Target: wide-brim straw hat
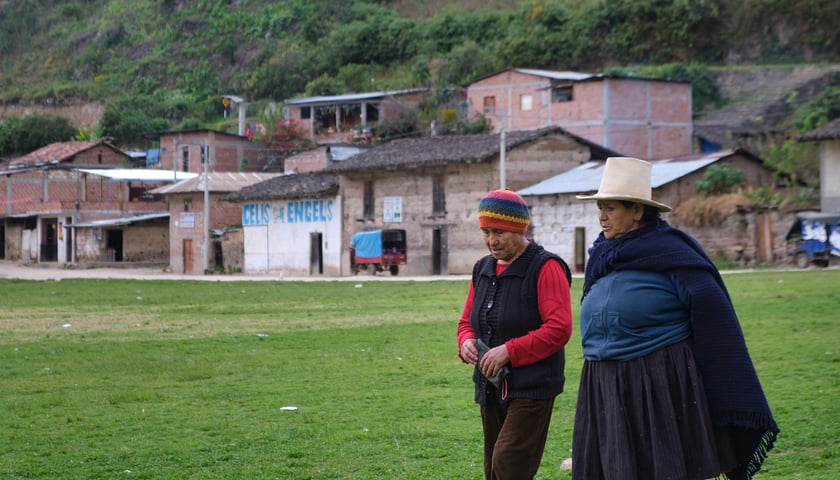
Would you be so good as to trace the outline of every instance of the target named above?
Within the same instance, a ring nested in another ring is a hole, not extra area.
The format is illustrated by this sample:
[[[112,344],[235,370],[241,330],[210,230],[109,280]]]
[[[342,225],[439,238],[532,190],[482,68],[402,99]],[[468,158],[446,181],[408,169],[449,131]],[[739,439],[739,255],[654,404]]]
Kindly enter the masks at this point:
[[[668,212],[672,210],[670,206],[652,200],[651,176],[652,166],[649,162],[635,158],[625,157],[609,157],[606,161],[599,188],[595,195],[578,195],[577,199],[588,200],[610,200],[629,201],[651,206],[662,212]]]

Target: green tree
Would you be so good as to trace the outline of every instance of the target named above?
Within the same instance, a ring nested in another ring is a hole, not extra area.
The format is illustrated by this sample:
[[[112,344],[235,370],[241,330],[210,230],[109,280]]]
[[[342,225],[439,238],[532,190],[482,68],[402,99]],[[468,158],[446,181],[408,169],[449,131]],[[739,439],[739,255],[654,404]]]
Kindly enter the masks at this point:
[[[15,148],[17,153],[21,154],[25,154],[52,143],[71,141],[77,130],[67,118],[54,115],[33,114],[22,118],[17,128],[17,139]]]
[[[20,122],[20,118],[12,116],[13,117],[8,117],[0,121],[0,157],[12,156],[18,154],[17,142]]]
[[[103,135],[113,140],[116,145],[125,148],[143,148],[147,143],[146,134],[158,131],[163,131],[171,129],[173,124],[180,121],[184,118],[186,109],[179,105],[178,101],[167,102],[159,95],[155,96],[134,97],[130,96],[119,98],[106,106],[101,120]]]
[[[709,196],[727,194],[732,192],[734,186],[744,183],[743,172],[739,169],[733,168],[727,165],[712,164],[705,171],[702,179],[694,183],[695,188],[705,196]]]

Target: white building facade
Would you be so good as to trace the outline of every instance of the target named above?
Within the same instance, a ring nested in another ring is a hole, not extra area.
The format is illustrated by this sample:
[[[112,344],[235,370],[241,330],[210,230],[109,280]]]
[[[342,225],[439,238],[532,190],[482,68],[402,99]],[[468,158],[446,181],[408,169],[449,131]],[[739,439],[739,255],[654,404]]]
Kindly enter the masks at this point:
[[[268,273],[286,276],[311,276],[315,275],[338,276],[340,272],[341,253],[342,249],[341,200],[339,196],[325,198],[277,199],[261,201],[249,201],[242,204],[242,223],[244,234],[244,272],[249,273]]]

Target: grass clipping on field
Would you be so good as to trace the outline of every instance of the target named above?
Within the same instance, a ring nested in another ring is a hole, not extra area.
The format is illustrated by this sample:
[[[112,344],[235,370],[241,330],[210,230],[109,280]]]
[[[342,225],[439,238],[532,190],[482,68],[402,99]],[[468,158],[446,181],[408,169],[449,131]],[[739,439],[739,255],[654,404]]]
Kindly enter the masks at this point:
[[[678,224],[690,226],[699,228],[703,227],[720,225],[729,217],[737,212],[740,206],[748,204],[748,199],[742,194],[736,193],[707,197],[699,196],[691,198],[681,203],[674,211],[672,215],[675,220]]]

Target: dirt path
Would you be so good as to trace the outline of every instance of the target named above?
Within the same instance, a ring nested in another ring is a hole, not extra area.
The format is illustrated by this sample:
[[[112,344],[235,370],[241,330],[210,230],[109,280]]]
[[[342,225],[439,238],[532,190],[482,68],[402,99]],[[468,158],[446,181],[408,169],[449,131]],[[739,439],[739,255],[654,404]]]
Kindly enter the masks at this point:
[[[57,280],[79,278],[158,280],[230,281],[353,281],[357,282],[372,281],[426,281],[449,280],[468,280],[470,276],[462,275],[434,276],[398,276],[361,274],[357,276],[337,277],[292,277],[274,274],[229,274],[189,275],[166,272],[159,268],[109,268],[105,267],[89,268],[66,268],[62,265],[36,264],[27,264],[5,261],[0,261],[0,278],[35,280]]]

